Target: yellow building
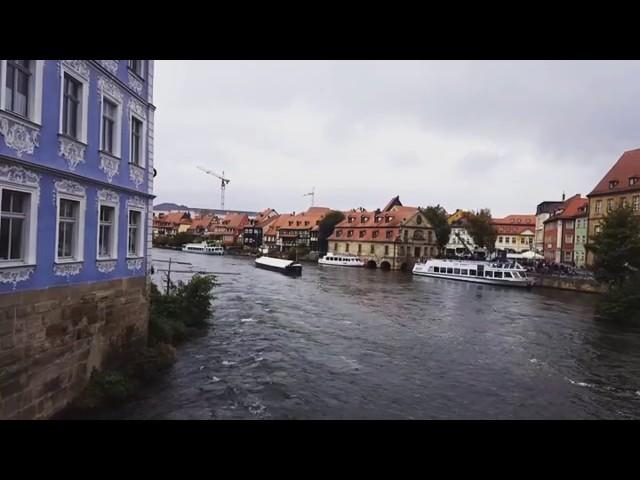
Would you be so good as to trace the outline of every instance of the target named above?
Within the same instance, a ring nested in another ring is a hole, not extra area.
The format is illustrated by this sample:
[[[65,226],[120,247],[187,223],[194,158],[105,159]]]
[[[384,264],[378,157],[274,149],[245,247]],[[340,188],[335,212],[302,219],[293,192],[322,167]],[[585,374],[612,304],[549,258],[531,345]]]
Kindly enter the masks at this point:
[[[623,205],[630,205],[636,214],[640,215],[640,149],[626,151],[595,187],[587,197],[589,201],[588,239],[600,232],[602,219],[612,210]],[[593,256],[592,252],[587,252],[587,265],[593,265]]]
[[[336,226],[332,234],[328,239],[328,251],[334,253],[346,253],[356,255],[368,262],[367,266],[388,269],[410,269],[418,259],[432,257],[438,254],[435,232],[424,215],[417,208],[402,206],[398,197],[394,197],[383,210],[367,211],[363,209],[346,212],[346,218]]]

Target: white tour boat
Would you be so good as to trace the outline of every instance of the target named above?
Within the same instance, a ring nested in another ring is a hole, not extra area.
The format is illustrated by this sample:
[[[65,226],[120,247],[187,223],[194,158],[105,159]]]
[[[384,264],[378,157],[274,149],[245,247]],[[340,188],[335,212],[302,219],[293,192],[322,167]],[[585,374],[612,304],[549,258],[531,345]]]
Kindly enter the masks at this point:
[[[361,267],[365,266],[366,262],[355,255],[332,253],[331,252],[318,259],[318,264],[327,265],[343,266],[352,267]]]
[[[467,260],[452,260],[430,259],[423,263],[415,263],[412,273],[416,275],[450,279],[470,282],[509,286],[528,287],[532,285],[532,280],[527,277],[526,269],[516,262],[508,263],[503,263]]]
[[[218,246],[210,245],[205,242],[200,243],[189,243],[182,246],[182,251],[186,252],[203,254],[212,255],[224,255],[224,249],[222,246]]]

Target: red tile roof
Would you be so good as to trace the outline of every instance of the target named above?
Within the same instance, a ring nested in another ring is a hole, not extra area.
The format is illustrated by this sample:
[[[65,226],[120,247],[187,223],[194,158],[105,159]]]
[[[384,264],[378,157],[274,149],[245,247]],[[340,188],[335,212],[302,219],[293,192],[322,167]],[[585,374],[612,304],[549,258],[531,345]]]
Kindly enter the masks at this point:
[[[192,222],[190,217],[188,213],[184,212],[173,212],[164,215],[159,219],[165,222],[176,224],[191,224]]]
[[[582,198],[580,194],[577,194],[565,201],[563,205],[557,210],[555,214],[549,217],[544,223],[552,222],[558,219],[571,219],[583,216],[587,214],[588,198]]]
[[[206,229],[216,220],[216,217],[212,215],[206,215],[204,216],[197,217],[192,220],[190,230],[199,228]]]
[[[527,214],[517,214],[515,215],[509,215],[503,218],[496,218],[492,219],[492,223],[494,226],[498,235],[510,234],[514,234],[516,235],[521,234],[528,230],[535,233],[536,216]]]
[[[220,223],[221,226],[228,228],[232,228],[236,229],[241,227],[248,222],[248,218],[247,214],[242,214],[232,213],[234,214],[229,214],[223,217]]]
[[[415,207],[402,206],[398,197],[394,197],[386,206],[383,210],[379,211],[353,210],[345,213],[345,219],[336,226],[329,240],[347,240],[374,241],[386,242],[394,240],[400,236],[400,225],[414,215],[419,209]],[[354,230],[351,237],[347,236],[349,230]],[[391,238],[387,238],[387,232],[391,232],[390,234]],[[377,232],[376,237],[374,237],[374,232]]]
[[[600,181],[588,196],[598,195],[640,190],[640,148],[634,150],[626,151]],[[634,185],[630,185],[629,180],[633,177],[639,178]],[[611,189],[610,182],[617,182]]]

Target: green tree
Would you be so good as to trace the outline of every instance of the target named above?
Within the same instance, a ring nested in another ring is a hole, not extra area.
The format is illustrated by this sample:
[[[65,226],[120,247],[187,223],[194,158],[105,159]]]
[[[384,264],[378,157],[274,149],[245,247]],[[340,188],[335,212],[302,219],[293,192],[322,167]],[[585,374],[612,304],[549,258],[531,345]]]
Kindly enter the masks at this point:
[[[613,210],[602,220],[600,233],[595,236],[585,247],[595,255],[593,270],[596,280],[615,288],[623,285],[640,270],[640,217],[635,215],[631,207],[625,206]]]
[[[439,205],[426,207],[425,209],[421,209],[421,211],[425,216],[430,224],[434,229],[439,252],[444,252],[446,244],[448,244],[451,232],[451,227],[448,221],[448,215],[445,209]]]
[[[169,243],[171,246],[175,246],[179,247],[187,243],[192,243],[196,237],[194,235],[186,232],[181,232],[170,238]]]
[[[333,232],[336,225],[344,220],[345,218],[344,214],[340,211],[331,210],[319,223],[318,242],[318,246],[320,254],[325,254],[328,249],[328,238]]]
[[[490,209],[482,209],[476,212],[470,212],[467,218],[467,230],[474,242],[478,247],[487,249],[490,252],[494,252],[497,233],[492,223],[492,218]]]
[[[600,233],[594,236],[585,247],[594,254],[594,264],[592,268],[596,280],[608,286],[608,292],[601,297],[596,308],[596,313],[599,317],[617,321],[632,322],[640,322],[640,217],[634,214],[630,207],[621,207],[612,211],[602,220]]]

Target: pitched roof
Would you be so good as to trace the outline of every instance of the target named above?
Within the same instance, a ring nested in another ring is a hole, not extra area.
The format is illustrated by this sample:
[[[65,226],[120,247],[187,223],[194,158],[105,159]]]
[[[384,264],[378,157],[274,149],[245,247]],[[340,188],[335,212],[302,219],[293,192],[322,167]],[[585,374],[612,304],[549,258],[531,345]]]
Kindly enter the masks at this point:
[[[383,209],[383,211],[387,211],[391,209],[392,207],[397,206],[402,206],[402,204],[400,201],[399,196],[394,196]]]
[[[219,224],[229,228],[238,228],[248,221],[248,214],[240,214],[234,213],[224,216]]]
[[[625,151],[623,154],[588,195],[589,196],[622,192],[640,190],[640,149]],[[631,177],[637,177],[639,180],[633,185],[628,184]],[[614,184],[610,187],[610,182],[618,182]]]
[[[536,220],[536,216],[531,214],[512,214],[514,215],[509,215],[503,218],[495,218],[491,220],[494,225],[518,225],[535,226]]]
[[[586,208],[588,204],[588,198],[582,198],[580,194],[576,194],[564,202],[560,208],[556,210],[556,213],[550,216],[544,223],[552,222],[558,219],[571,219],[586,215]]]
[[[169,223],[178,224],[191,224],[191,218],[187,212],[173,212],[165,215],[160,218],[161,220]]]
[[[203,215],[205,216],[200,216],[193,219],[191,223],[191,229],[202,228],[206,229],[213,223],[216,217],[212,215]]]

